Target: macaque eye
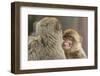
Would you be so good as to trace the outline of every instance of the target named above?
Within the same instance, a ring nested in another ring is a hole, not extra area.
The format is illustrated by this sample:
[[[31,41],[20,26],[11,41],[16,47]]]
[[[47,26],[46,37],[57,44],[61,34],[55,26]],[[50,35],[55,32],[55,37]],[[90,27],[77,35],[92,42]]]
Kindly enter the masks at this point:
[[[71,37],[67,38],[70,40],[73,40],[73,38]]]
[[[63,39],[64,40],[66,40],[65,36]]]
[[[74,39],[73,38],[68,36],[69,37],[65,36],[67,37],[63,37],[63,40],[69,40],[73,41]]]

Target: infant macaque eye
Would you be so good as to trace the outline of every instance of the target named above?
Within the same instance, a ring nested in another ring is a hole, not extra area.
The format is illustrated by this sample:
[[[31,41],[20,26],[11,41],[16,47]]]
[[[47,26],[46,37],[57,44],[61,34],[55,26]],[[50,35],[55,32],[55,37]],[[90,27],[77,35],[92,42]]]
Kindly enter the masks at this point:
[[[66,38],[63,38],[63,40],[66,40]]]
[[[69,40],[73,41],[73,38],[71,37],[64,37],[63,40]]]
[[[73,38],[71,37],[67,38],[70,40],[73,40]]]

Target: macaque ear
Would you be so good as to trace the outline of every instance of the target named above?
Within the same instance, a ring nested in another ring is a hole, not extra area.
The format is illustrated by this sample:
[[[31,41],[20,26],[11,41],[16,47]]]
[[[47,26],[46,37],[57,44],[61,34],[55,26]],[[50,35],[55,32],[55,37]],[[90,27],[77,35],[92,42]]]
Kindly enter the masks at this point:
[[[38,22],[39,21],[35,21],[33,24],[33,27],[36,26],[36,25]]]
[[[57,22],[55,27],[57,31],[60,30],[61,30],[61,24],[58,22]]]
[[[38,22],[39,21],[35,21],[33,24],[33,30],[35,27],[35,33],[36,31],[36,26]]]

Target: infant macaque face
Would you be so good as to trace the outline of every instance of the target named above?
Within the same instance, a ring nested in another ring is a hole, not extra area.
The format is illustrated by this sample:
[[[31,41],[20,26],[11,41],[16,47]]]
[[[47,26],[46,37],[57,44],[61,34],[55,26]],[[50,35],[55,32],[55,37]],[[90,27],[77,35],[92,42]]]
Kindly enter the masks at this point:
[[[72,43],[72,38],[68,37],[67,38],[63,38],[64,41],[63,42],[62,46],[64,50],[66,50],[71,49],[73,42]]]

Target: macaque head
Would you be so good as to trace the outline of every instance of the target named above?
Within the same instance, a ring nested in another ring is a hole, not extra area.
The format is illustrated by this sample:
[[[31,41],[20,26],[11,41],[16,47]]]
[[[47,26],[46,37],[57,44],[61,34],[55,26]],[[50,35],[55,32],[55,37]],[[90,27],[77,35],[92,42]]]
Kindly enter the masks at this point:
[[[64,37],[63,39],[64,41],[62,45],[63,45],[63,48],[67,50],[71,48],[73,43],[73,38],[69,37]]]
[[[64,50],[71,50],[71,48],[75,47],[80,41],[80,36],[76,30],[72,29],[67,29],[66,31],[65,29],[63,36],[63,41],[64,39],[62,46]]]
[[[60,21],[55,17],[45,17],[41,19],[37,22],[36,27],[36,35],[40,35],[40,37],[42,41],[43,44],[44,42],[44,46],[45,45],[49,44],[50,46],[56,44],[60,46],[60,48],[63,41],[62,36],[62,31]]]
[[[46,17],[42,18],[39,22],[37,22],[36,30],[37,28],[37,33],[40,34],[54,33],[55,33],[61,30],[61,25],[59,20],[55,17]]]

